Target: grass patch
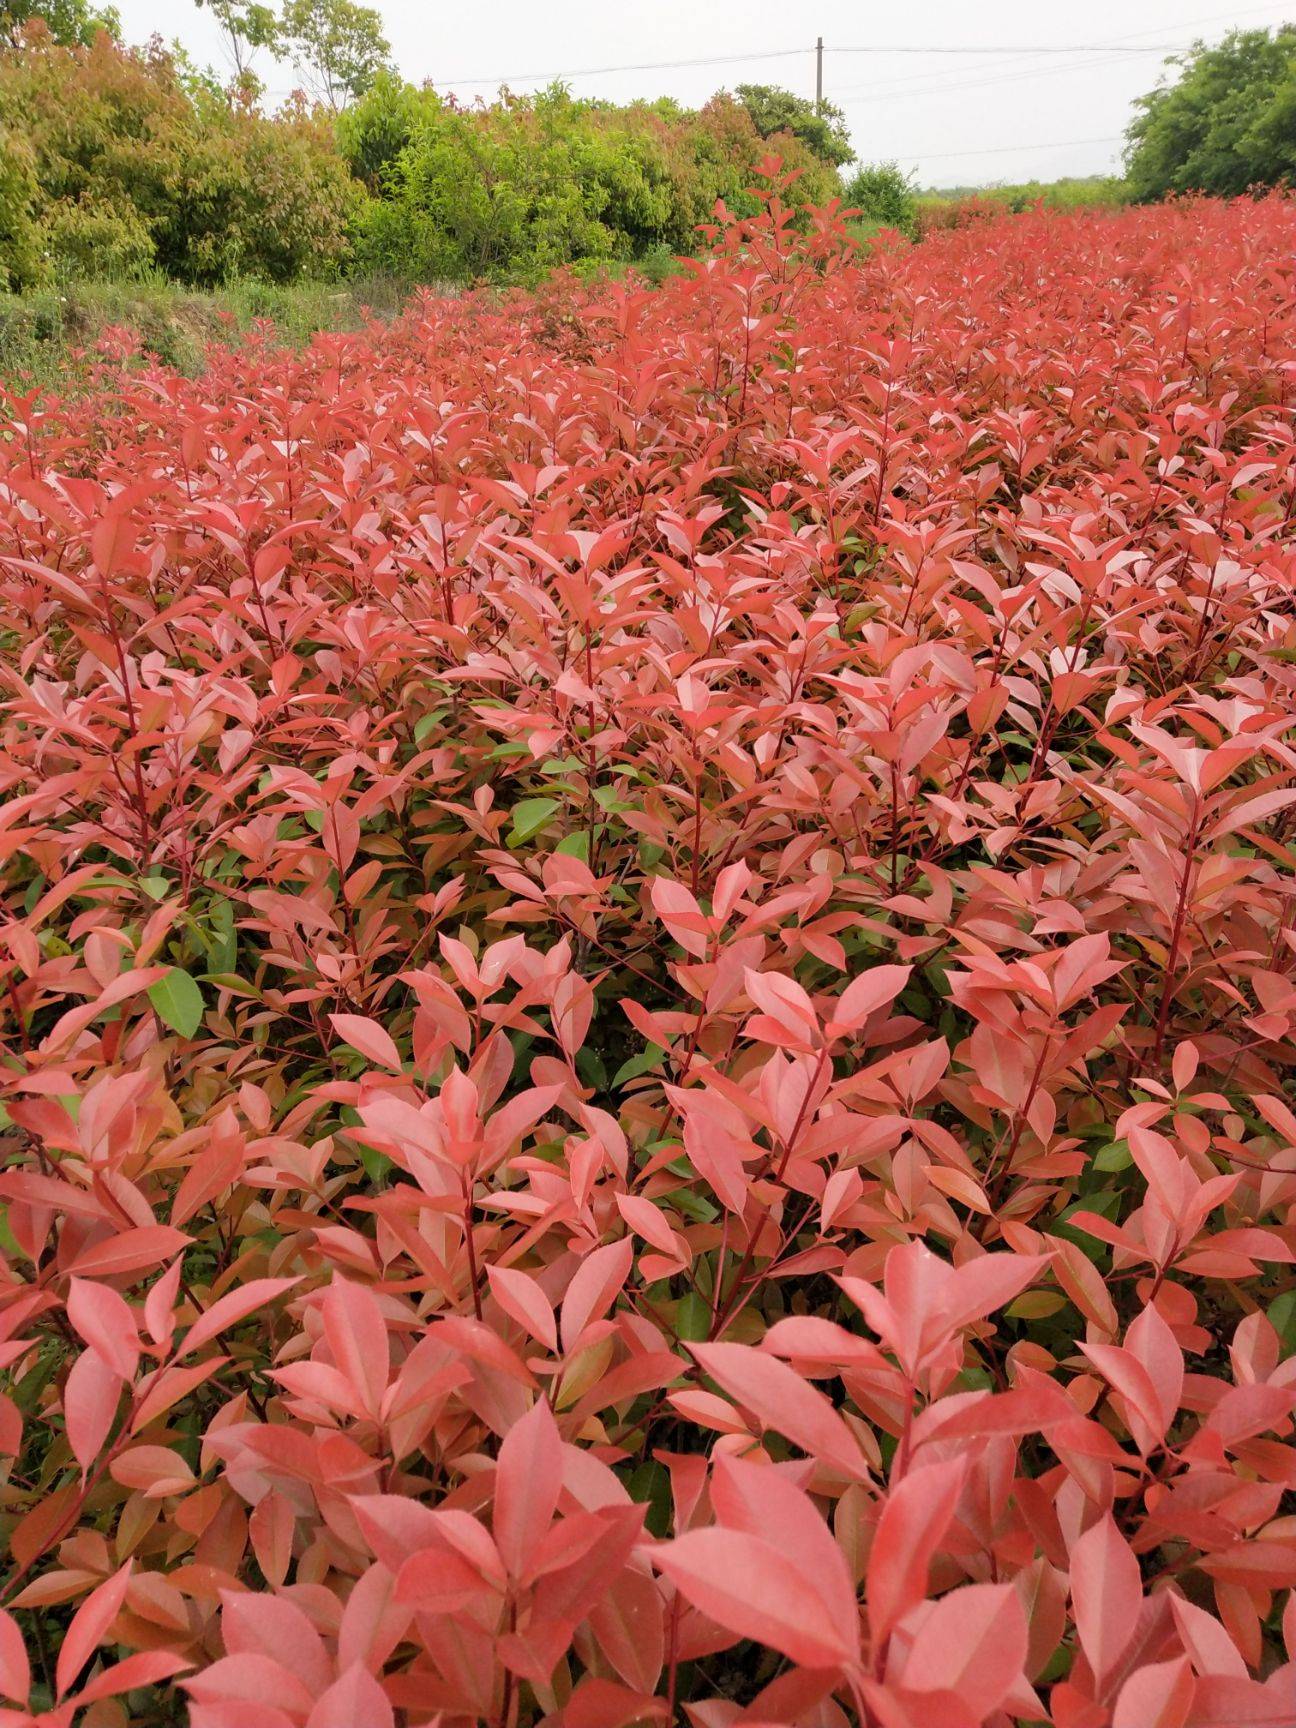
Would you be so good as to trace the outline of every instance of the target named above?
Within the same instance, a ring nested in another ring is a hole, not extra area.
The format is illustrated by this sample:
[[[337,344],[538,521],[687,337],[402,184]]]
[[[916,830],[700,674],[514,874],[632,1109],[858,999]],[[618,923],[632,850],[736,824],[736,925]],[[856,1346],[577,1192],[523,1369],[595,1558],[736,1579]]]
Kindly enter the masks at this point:
[[[393,278],[377,277],[347,281],[307,282],[285,285],[240,279],[211,292],[188,289],[161,278],[123,281],[79,281],[17,295],[0,294],[0,382],[11,388],[74,391],[89,382],[104,357],[131,355],[132,366],[157,362],[193,376],[202,370],[209,345],[235,339],[267,320],[287,345],[302,346],[317,332],[360,329],[371,315],[389,319],[402,309],[411,289]]]

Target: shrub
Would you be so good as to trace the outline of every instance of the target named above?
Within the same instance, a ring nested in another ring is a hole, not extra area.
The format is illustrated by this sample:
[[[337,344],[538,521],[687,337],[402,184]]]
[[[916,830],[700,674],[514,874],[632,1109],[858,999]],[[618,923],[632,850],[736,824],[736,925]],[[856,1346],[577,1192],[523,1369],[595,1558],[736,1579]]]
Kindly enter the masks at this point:
[[[372,268],[420,280],[534,280],[550,269],[570,264],[595,265],[697,246],[699,224],[710,222],[718,199],[739,214],[756,208],[750,188],[767,147],[742,105],[721,96],[696,113],[666,103],[619,106],[575,99],[560,86],[528,98],[507,97],[492,106],[465,110],[434,95],[385,80],[340,121],[340,138],[353,170],[381,193],[360,212],[354,235],[357,258]],[[788,134],[774,139],[789,168],[800,170],[807,197],[822,201],[836,189],[836,176]]]
[[[861,166],[847,181],[843,196],[846,205],[857,208],[866,222],[893,229],[912,238],[916,229],[917,209],[912,177],[904,172],[893,162]]]
[[[47,270],[36,213],[39,197],[34,155],[27,139],[11,126],[0,126],[0,290],[13,292],[36,285],[46,274]]]
[[[815,103],[777,86],[740,84],[734,92],[761,137],[767,140],[789,136],[796,138],[812,156],[831,167],[839,167],[851,161],[854,153],[844,112],[831,102]]]
[[[1128,129],[1127,174],[1134,197],[1147,200],[1194,191],[1223,195],[1239,195],[1257,186],[1291,185],[1296,163],[1296,26],[1284,25],[1272,30],[1234,30],[1213,47],[1199,42],[1193,50],[1170,61],[1179,76],[1139,99],[1139,112]]]
[[[125,49],[101,33],[90,47],[63,46],[36,30],[19,53],[0,56],[0,102],[29,141],[36,184],[35,218],[55,266],[63,275],[141,270],[156,264],[178,280],[211,284],[238,270],[277,279],[335,268],[346,252],[345,228],[357,195],[327,124],[296,107],[270,119],[191,74],[155,43],[144,49]]]
[[[857,253],[826,217],[799,233],[777,200],[656,291],[579,281],[420,303],[403,322],[281,351],[261,335],[192,381],[156,369],[75,403],[16,398],[0,443],[1,1098],[3,1103],[0,1689],[17,1723],[174,1721],[186,1695],[191,1728],[706,1725],[1197,1728],[1289,1722],[1296,1699],[1292,1417],[1296,1406],[1293,893],[1296,454],[1291,409],[1293,204],[1279,199],[981,221],[914,246]]]

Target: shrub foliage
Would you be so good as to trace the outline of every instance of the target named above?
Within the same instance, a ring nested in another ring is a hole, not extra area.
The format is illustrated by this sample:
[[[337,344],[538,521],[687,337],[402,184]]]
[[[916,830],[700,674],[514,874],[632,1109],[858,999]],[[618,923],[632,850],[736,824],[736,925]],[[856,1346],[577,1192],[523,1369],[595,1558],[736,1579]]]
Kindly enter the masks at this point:
[[[126,48],[101,31],[89,46],[59,44],[37,24],[18,51],[0,54],[0,109],[7,127],[0,135],[0,224],[18,221],[6,213],[21,206],[45,267],[68,276],[128,275],[155,268],[185,283],[209,284],[239,273],[276,281],[334,270],[346,252],[346,224],[359,192],[337,150],[329,124],[297,103],[270,117],[187,72],[155,41],[143,50]]]
[[[857,257],[828,218],[800,238],[777,198],[758,218],[723,223],[714,254],[653,294],[630,284],[425,303],[402,324],[278,353],[263,338],[192,381],[156,369],[73,405],[14,400],[0,451],[3,1229],[0,1297],[5,1534],[0,1684],[13,1723],[167,1721],[181,1687],[195,1728],[378,1728],[428,1723],[610,1728],[641,1721],[942,1728],[1277,1728],[1296,1712],[1293,1208],[1294,437],[1292,207],[1283,200],[997,221]]]
[[[722,94],[696,112],[667,101],[625,106],[575,98],[560,85],[531,98],[505,95],[496,103],[466,109],[427,90],[385,77],[338,122],[341,143],[353,170],[377,195],[366,205],[356,226],[356,258],[366,267],[422,281],[535,278],[560,265],[638,259],[658,248],[691,251],[720,198],[738,215],[754,211],[748,188],[768,147],[746,105]],[[823,203],[841,192],[836,170],[790,133],[780,133],[775,143],[789,167],[800,171],[799,195]]]
[[[1215,46],[1199,43],[1193,51],[1172,61],[1178,76],[1139,100],[1138,113],[1128,131],[1127,176],[1133,195],[1147,200],[1189,192],[1239,196],[1254,187],[1291,185],[1296,174],[1296,28],[1289,24],[1274,29],[1234,30]]]

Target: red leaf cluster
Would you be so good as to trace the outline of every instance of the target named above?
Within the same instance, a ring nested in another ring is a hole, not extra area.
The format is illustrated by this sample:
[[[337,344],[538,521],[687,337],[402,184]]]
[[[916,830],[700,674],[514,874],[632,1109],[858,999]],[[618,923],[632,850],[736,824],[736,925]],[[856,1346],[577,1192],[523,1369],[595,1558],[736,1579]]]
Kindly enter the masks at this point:
[[[192,1728],[624,1728],[634,1722],[834,1728],[1278,1728],[1295,1720],[1296,1117],[1287,1093],[1294,1052],[1296,206],[1284,199],[985,222],[908,249],[856,254],[830,211],[799,237],[774,186],[759,219],[718,222],[713,253],[659,291],[557,282],[535,296],[425,303],[396,328],[221,354],[199,380],[155,370],[75,402],[14,401],[0,442],[1,1294],[2,1720],[106,1728],[151,1719],[146,1691],[184,1689]]]

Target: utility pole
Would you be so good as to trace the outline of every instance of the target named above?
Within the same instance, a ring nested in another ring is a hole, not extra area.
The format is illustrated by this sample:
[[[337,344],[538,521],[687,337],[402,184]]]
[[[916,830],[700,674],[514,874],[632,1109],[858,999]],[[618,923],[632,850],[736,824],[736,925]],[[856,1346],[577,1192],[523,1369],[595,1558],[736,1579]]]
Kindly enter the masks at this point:
[[[822,114],[823,94],[823,53],[824,49],[823,38],[819,36],[816,43],[816,114]]]

